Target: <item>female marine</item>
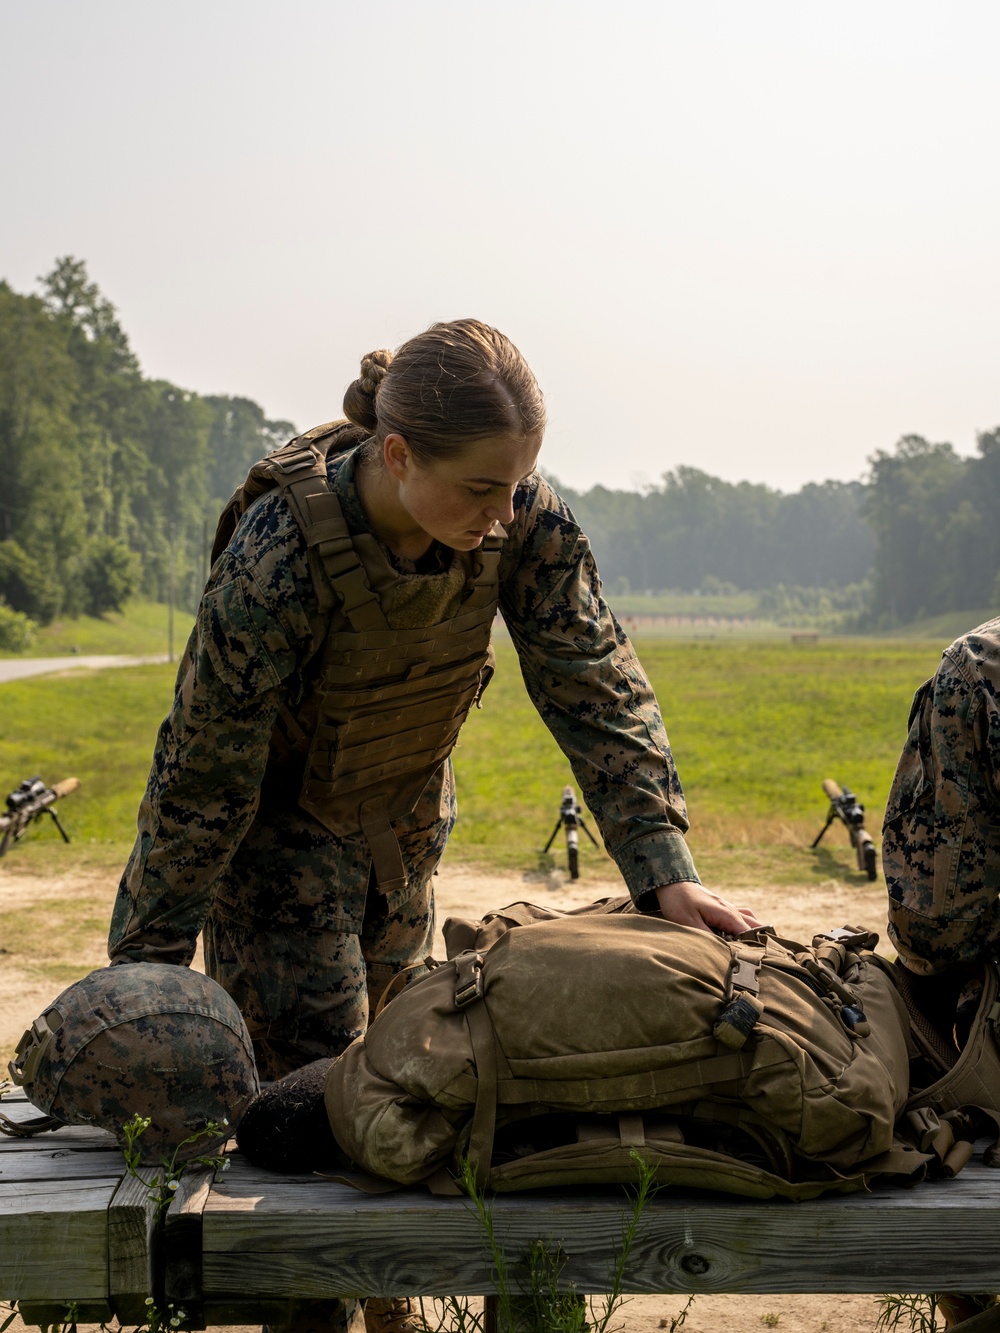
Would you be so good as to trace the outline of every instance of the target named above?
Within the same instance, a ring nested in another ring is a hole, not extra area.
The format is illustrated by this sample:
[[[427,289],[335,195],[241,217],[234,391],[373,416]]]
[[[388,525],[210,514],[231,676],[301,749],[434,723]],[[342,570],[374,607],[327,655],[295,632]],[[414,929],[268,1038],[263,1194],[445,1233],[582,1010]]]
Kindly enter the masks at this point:
[[[367,994],[430,952],[433,929],[432,878],[456,815],[450,752],[467,711],[481,698],[491,673],[490,631],[498,609],[513,640],[530,696],[566,756],[621,874],[638,905],[690,926],[737,931],[758,923],[701,886],[683,835],[687,825],[683,798],[656,701],[628,640],[603,601],[591,549],[567,507],[535,469],[546,421],[542,395],[523,357],[503,334],[473,319],[435,325],[397,350],[367,355],[343,402],[348,421],[317,428],[257,465],[231,511],[240,521],[215,562],[179,672],[172,710],[160,729],[134,848],[120,886],[109,939],[111,960],[190,963],[203,930],[207,971],[231,993],[247,1020],[263,1079],[274,1079],[312,1060],[339,1053],[367,1025]]]

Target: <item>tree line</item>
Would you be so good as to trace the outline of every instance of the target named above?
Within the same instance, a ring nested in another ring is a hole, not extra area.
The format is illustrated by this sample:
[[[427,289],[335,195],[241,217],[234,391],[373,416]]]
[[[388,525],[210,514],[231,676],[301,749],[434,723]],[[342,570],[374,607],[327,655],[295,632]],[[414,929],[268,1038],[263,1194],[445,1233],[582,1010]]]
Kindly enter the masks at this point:
[[[892,449],[875,452],[866,481],[812,483],[791,494],[748,482],[728,483],[691,467],[678,467],[642,493],[593,488],[585,493],[562,490],[590,537],[606,584],[618,593],[659,589],[718,591],[720,584],[734,590],[761,591],[760,610],[778,617],[810,619],[822,602],[828,616],[859,629],[889,628],[943,611],[1000,609],[1000,428],[978,434],[975,455],[962,458],[950,443],[931,443],[917,435],[906,435]]]
[[[41,281],[41,295],[22,295],[0,280],[0,504],[0,588],[8,641],[27,631],[26,618],[43,625],[57,616],[118,610],[134,593],[166,601],[172,585],[179,602],[192,604],[204,575],[206,529],[211,536],[218,512],[251,463],[295,433],[290,422],[268,420],[256,402],[240,397],[198,395],[168,382],[144,376],[113,306],[89,279],[83,262],[66,256]]]
[[[143,374],[114,308],[75,258],[65,257],[40,282],[40,295],[22,295],[0,280],[0,639],[9,646],[55,616],[116,611],[135,593],[194,607],[205,575],[206,547],[222,505],[252,463],[296,433],[291,422],[269,420],[260,405],[242,396],[201,395]],[[858,628],[886,627],[944,610],[1000,605],[1000,428],[980,435],[976,455],[963,459],[950,444],[934,444],[914,435],[873,456],[865,481],[812,483],[791,494],[750,482],[729,483],[690,466],[677,467],[643,491],[559,488],[591,539],[605,583],[612,592],[744,590],[759,592],[762,611],[776,616],[847,615]]]

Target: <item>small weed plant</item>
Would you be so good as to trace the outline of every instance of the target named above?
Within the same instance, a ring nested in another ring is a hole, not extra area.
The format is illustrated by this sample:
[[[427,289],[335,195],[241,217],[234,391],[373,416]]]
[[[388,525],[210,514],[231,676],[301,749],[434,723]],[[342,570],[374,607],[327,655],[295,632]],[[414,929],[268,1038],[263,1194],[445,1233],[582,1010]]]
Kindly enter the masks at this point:
[[[938,1295],[931,1293],[912,1294],[885,1294],[880,1299],[880,1307],[875,1326],[877,1333],[901,1333],[904,1329],[909,1333],[941,1333],[947,1326],[943,1319],[938,1319]]]
[[[690,1295],[678,1313],[671,1319],[661,1318],[659,1322],[659,1328],[667,1330],[667,1333],[676,1333],[685,1323],[689,1312],[694,1304],[695,1299],[695,1295]]]
[[[613,1322],[628,1298],[624,1294],[625,1275],[642,1217],[657,1190],[654,1168],[637,1153],[631,1153],[636,1169],[636,1182],[628,1191],[632,1208],[624,1215],[621,1233],[609,1269],[606,1295],[586,1297],[561,1280],[567,1257],[559,1243],[538,1239],[520,1256],[511,1260],[498,1231],[492,1201],[478,1185],[472,1166],[466,1158],[459,1177],[481,1229],[496,1300],[496,1333],[617,1333],[623,1325]],[[435,1333],[485,1333],[485,1317],[464,1297],[445,1297],[420,1303],[425,1324]],[[684,1323],[691,1299],[669,1327],[673,1333]]]

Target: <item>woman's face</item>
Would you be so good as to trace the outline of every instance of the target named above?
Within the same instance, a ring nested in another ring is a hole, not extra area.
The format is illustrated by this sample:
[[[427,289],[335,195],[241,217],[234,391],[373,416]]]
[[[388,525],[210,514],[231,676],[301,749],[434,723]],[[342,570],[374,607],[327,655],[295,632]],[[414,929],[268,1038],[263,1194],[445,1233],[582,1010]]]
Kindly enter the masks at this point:
[[[475,550],[497,522],[504,525],[512,521],[514,489],[535,469],[541,443],[540,437],[492,437],[472,443],[464,452],[448,460],[419,464],[402,437],[390,435],[385,441],[388,464],[399,482],[398,499],[412,519],[428,536],[455,550]]]

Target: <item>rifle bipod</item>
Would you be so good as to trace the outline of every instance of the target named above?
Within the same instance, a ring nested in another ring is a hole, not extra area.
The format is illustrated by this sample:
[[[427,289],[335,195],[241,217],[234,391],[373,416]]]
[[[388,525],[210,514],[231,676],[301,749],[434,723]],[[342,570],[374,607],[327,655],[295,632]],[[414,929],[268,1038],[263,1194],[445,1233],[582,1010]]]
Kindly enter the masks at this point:
[[[579,838],[578,829],[582,828],[594,846],[598,848],[598,844],[581,815],[581,808],[576,799],[572,785],[566,785],[563,790],[558,819],[551,835],[543,850],[543,855],[548,853],[560,829],[564,828],[566,833],[567,857],[570,878],[574,880],[579,879]]]
[[[872,837],[864,827],[864,807],[847,787],[843,788],[831,778],[823,781],[822,788],[830,801],[830,805],[826,821],[819,833],[810,845],[811,849],[815,849],[833,822],[838,818],[845,826],[856,853],[858,869],[867,875],[870,882],[877,878],[877,854]]]

